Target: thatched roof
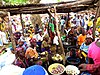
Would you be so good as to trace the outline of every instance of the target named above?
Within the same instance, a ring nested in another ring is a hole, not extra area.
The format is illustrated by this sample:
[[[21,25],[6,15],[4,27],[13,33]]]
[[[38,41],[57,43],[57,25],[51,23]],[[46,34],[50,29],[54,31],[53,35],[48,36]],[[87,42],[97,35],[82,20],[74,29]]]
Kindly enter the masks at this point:
[[[65,13],[72,12],[76,12],[84,10],[91,8],[93,8],[97,7],[96,2],[97,4],[98,0],[83,0],[81,1],[76,1],[70,2],[72,1],[68,2],[62,2],[56,3],[42,4],[34,4],[20,5],[9,5],[5,6],[4,4],[4,6],[0,6],[0,10],[3,10],[11,13],[12,14],[43,14],[48,13],[47,9],[52,8],[53,8],[55,5],[57,9],[57,13]]]

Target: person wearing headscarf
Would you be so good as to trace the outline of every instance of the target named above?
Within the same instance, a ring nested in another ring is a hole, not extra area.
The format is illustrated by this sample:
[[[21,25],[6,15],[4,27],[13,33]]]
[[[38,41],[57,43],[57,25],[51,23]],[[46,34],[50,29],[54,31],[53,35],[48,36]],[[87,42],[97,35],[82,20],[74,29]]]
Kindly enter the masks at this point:
[[[91,43],[88,50],[88,62],[90,63],[86,64],[81,64],[79,65],[80,71],[87,71],[93,75],[100,75],[100,37],[98,40]]]
[[[23,48],[26,53],[26,49],[27,51],[28,46],[26,42],[22,37],[21,39],[19,39],[17,43],[19,44],[15,47],[18,49]]]
[[[16,58],[13,63],[13,64],[18,66],[22,68],[26,68],[30,66],[29,65],[28,61],[25,56],[25,53],[24,48],[20,47],[22,48],[16,49],[16,50],[15,54]]]
[[[49,41],[49,37],[47,33],[43,38],[43,41],[41,47],[42,52],[47,51],[49,53],[50,53],[50,49],[49,45],[50,47]]]
[[[35,65],[33,66],[32,66],[28,68],[24,71],[22,75],[48,75],[47,71],[41,66],[39,65]]]
[[[37,64],[42,65],[42,61],[41,60],[40,61],[38,57],[39,55],[36,49],[36,44],[37,46],[36,42],[37,42],[35,38],[33,38],[29,40],[31,45],[29,46],[31,47],[28,47],[25,53],[25,57],[28,59],[30,67],[31,66],[35,64]]]
[[[37,39],[34,38],[30,39],[30,45],[31,43],[30,47],[27,48],[25,55],[27,58],[37,58],[38,56],[38,54],[36,50],[36,40]]]

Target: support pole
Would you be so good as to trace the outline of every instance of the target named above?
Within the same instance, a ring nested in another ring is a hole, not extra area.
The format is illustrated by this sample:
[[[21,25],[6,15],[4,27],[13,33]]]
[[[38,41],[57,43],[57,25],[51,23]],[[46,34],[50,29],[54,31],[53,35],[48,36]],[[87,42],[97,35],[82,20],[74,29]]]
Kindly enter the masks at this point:
[[[58,19],[56,11],[56,7],[54,5],[54,9],[55,11],[54,16],[56,23],[56,30],[58,37],[59,42],[62,53],[63,57],[63,63],[65,66],[65,53],[61,39],[61,38],[58,26],[59,25],[57,21],[58,21]]]
[[[16,46],[15,40],[13,34],[12,30],[12,26],[11,21],[10,12],[8,12],[9,24],[9,31],[12,44],[12,48],[15,50],[12,52],[15,52]]]
[[[98,6],[96,12],[95,19],[93,23],[93,32],[92,37],[93,35],[93,40],[95,40],[95,35],[96,25],[96,21],[99,15],[100,18],[100,0],[99,0],[97,6]]]
[[[24,26],[22,16],[22,14],[20,14],[20,18],[22,27],[22,33],[24,37]]]

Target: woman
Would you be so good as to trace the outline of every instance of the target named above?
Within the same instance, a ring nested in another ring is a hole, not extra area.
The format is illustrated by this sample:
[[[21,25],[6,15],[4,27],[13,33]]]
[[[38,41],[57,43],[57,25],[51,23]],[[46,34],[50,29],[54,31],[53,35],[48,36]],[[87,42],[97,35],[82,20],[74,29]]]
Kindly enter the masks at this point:
[[[40,61],[38,57],[39,55],[36,50],[36,44],[37,46],[36,41],[36,40],[37,39],[34,38],[30,39],[30,44],[31,44],[29,48],[28,47],[25,53],[25,56],[29,62],[29,66],[31,66],[35,64],[37,64],[42,65],[42,61],[41,60]]]
[[[84,41],[80,47],[81,54],[82,56],[82,62],[88,63],[88,61],[87,57],[89,45],[92,43],[92,36],[88,35],[87,36],[85,42]]]
[[[32,66],[28,68],[24,71],[22,75],[48,75],[47,71],[41,66],[39,65],[35,65],[33,66]]]
[[[25,53],[23,48],[18,49],[20,50],[16,50],[15,57],[16,55],[16,58],[14,62],[13,63],[13,64],[18,66],[22,68],[27,68],[29,66],[28,61],[25,57]]]
[[[82,68],[79,70],[84,71],[88,71],[93,75],[100,75],[100,39],[98,39],[98,40],[91,43],[89,47],[88,52],[89,64],[83,64],[79,65],[79,68]]]
[[[41,47],[42,52],[47,51],[49,53],[50,53],[50,49],[49,45],[50,47],[49,40],[49,36],[47,34],[43,37],[43,41]]]

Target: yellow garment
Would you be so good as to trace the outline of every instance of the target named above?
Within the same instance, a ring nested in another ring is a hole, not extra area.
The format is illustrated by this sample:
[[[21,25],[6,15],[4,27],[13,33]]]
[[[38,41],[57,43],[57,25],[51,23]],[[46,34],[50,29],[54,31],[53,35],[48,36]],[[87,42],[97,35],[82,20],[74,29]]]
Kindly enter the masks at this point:
[[[32,58],[34,57],[37,58],[38,57],[38,53],[37,53],[36,49],[34,49],[30,47],[30,48],[27,49],[25,55],[26,58],[28,56]]]
[[[100,32],[100,28],[98,28],[98,32]]]
[[[100,17],[97,18],[96,27],[100,26]]]
[[[93,22],[92,21],[88,21],[88,25],[90,28],[93,24]]]
[[[33,35],[31,33],[29,37],[32,38],[33,38]]]
[[[78,45],[81,45],[84,41],[85,43],[86,35],[83,36],[82,33],[78,38]]]
[[[45,41],[43,41],[41,47],[44,48],[49,46],[49,44]]]

